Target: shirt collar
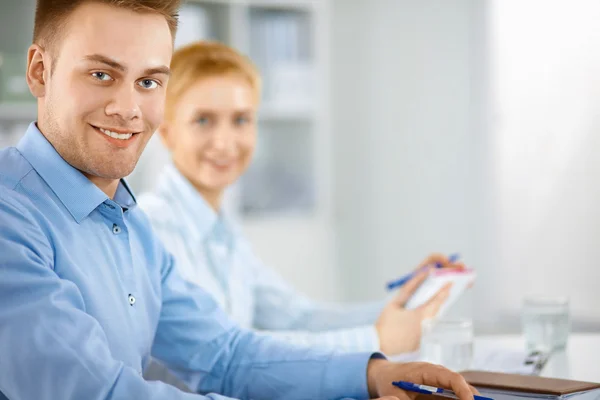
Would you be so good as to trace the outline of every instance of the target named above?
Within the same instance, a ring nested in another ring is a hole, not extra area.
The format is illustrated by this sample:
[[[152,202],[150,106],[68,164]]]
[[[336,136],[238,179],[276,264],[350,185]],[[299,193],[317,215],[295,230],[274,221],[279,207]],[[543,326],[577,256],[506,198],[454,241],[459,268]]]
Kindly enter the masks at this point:
[[[35,123],[31,123],[24,136],[16,147],[23,156],[31,165],[64,205],[75,220],[79,223],[108,198],[104,193],[78,170],[66,162],[39,130]],[[126,182],[122,179],[117,189],[114,201],[122,207],[131,208],[136,205],[136,199]]]
[[[228,224],[222,214],[215,211],[202,196],[197,190],[178,170],[171,162],[164,169],[159,180],[157,187],[162,196],[169,198],[171,205],[177,212],[181,219],[181,223],[185,225],[187,230],[191,234],[191,239],[197,243],[206,239],[217,231],[222,235],[232,235]]]
[[[133,191],[128,184],[125,179],[121,179],[116,191],[114,198],[115,202],[125,209],[131,209],[137,205],[137,200],[135,196]]]

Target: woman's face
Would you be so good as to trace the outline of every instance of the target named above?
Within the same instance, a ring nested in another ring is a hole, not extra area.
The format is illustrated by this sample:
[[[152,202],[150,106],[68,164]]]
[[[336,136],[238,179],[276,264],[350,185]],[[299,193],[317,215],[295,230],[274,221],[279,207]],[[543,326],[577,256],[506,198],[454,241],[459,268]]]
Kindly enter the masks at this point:
[[[220,197],[223,191],[243,174],[249,166],[254,152],[256,140],[256,113],[258,101],[255,91],[247,81],[240,77],[226,75],[200,79],[185,92],[173,108],[172,119],[166,122],[161,131],[165,143],[171,151],[173,160],[178,169],[202,194]]]

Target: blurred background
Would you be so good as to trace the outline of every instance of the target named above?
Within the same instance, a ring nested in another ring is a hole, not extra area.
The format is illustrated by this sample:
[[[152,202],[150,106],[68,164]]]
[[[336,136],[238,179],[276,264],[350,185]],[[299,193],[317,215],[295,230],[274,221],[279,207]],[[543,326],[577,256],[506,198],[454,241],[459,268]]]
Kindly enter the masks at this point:
[[[263,72],[265,87],[259,122],[259,146],[252,168],[228,196],[228,208],[242,224],[259,255],[300,289],[318,299],[348,301],[383,298],[385,283],[413,269],[429,252],[460,253],[467,264],[479,273],[476,285],[451,312],[473,317],[477,332],[518,332],[521,298],[528,294],[569,295],[574,331],[600,331],[600,159],[600,112],[600,1],[591,0],[188,0],[183,8],[177,46],[199,39],[215,39],[229,44],[249,55]],[[35,0],[0,0],[0,147],[15,144],[37,112],[24,79],[27,46],[31,43]],[[155,136],[129,180],[137,193],[152,189],[157,174],[169,158]]]

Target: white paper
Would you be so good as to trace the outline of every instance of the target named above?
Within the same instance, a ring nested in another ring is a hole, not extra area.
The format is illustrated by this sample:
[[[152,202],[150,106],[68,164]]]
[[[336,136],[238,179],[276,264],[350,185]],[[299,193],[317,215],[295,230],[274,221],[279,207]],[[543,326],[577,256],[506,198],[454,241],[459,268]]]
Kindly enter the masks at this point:
[[[462,294],[475,280],[476,274],[473,270],[457,271],[454,272],[442,269],[438,270],[434,269],[422,285],[417,290],[409,300],[406,305],[406,309],[414,309],[424,304],[442,289],[443,286],[450,282],[453,283],[449,297],[439,311],[438,316],[442,316],[458,299]]]
[[[545,365],[548,356],[545,354],[531,354],[524,350],[483,348],[485,349],[476,350],[471,370],[475,370],[518,374],[531,375],[538,375],[540,371],[540,366]]]

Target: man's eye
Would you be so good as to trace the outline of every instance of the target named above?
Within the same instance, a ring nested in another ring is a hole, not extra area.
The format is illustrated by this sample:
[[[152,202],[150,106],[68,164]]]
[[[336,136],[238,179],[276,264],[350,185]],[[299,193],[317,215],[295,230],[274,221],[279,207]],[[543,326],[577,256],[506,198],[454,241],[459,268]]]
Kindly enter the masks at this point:
[[[140,86],[141,86],[146,89],[153,89],[157,87],[158,87],[158,83],[154,80],[150,79],[144,79],[139,82]]]
[[[112,79],[113,78],[109,75],[103,72],[95,72],[91,75],[93,76],[97,79],[101,81],[107,81]]]

